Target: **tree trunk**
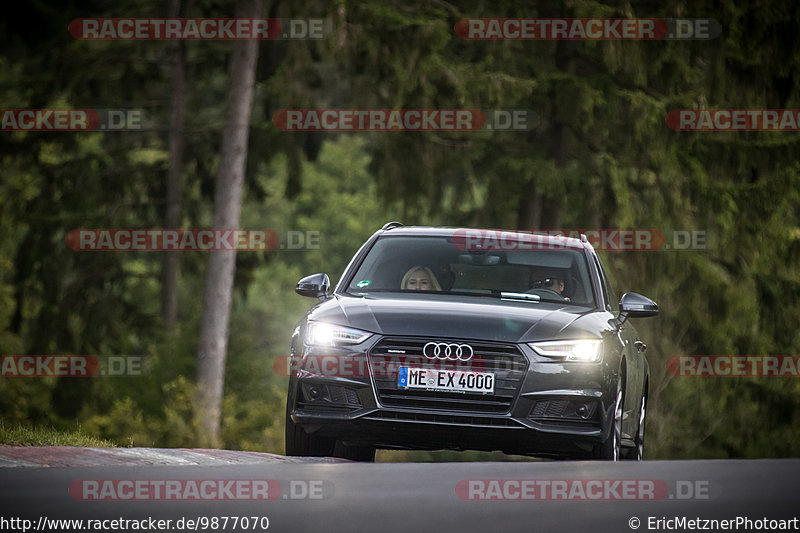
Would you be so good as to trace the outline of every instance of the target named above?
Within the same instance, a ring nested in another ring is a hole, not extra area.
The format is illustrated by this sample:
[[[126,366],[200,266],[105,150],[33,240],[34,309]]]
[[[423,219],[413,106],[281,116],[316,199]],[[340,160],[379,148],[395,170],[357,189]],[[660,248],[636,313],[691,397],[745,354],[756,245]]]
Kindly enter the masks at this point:
[[[201,445],[218,447],[220,443],[220,425],[225,369],[236,255],[236,251],[211,251],[207,267],[202,325],[199,342],[197,376],[198,392],[196,414],[199,418]],[[216,183],[213,225],[215,229],[236,229],[239,224],[249,133],[249,122],[251,113],[258,49],[258,40],[243,40],[234,42],[227,101],[227,116]],[[237,17],[246,18],[257,18],[261,16],[261,0],[245,0],[239,3]]]
[[[185,59],[185,46],[183,41],[177,40],[174,44],[172,77],[171,113],[169,139],[169,165],[167,179],[165,229],[178,229],[180,225],[181,199],[181,176],[183,156],[185,120],[185,88],[186,84]],[[172,331],[177,321],[178,295],[179,251],[169,251],[165,253],[162,274],[162,317],[167,330]],[[178,18],[180,14],[181,0],[171,0],[169,18]]]
[[[541,229],[540,225],[542,205],[542,196],[537,192],[536,187],[535,178],[526,184],[525,189],[519,200],[517,218],[517,227],[519,230],[526,231]]]
[[[533,180],[528,184],[526,193],[520,200],[518,207],[518,219],[519,227],[524,229],[561,230],[561,215],[564,199],[560,197],[547,195],[538,192],[537,183],[539,176],[534,176]],[[542,137],[551,139],[550,153],[554,156],[556,165],[559,170],[564,169],[568,163],[569,145],[569,131],[567,125],[557,118],[554,108],[550,122],[550,130],[544,133]],[[573,48],[568,42],[559,41],[555,44],[554,62],[558,69],[564,72],[572,74],[574,70],[574,63],[572,55]],[[563,98],[559,94],[552,94],[553,100],[559,103]]]

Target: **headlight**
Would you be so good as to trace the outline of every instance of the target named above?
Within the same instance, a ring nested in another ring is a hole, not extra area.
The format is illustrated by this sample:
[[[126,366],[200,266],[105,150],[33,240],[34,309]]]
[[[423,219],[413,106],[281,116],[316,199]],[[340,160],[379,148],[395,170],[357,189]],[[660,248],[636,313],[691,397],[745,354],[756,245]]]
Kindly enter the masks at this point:
[[[540,355],[569,361],[592,362],[596,362],[600,360],[602,353],[602,340],[568,340],[566,341],[553,341],[530,343],[528,344]]]
[[[352,328],[330,324],[322,322],[309,322],[307,328],[305,343],[308,345],[327,346],[331,346],[352,345],[361,343],[372,335],[371,333]]]

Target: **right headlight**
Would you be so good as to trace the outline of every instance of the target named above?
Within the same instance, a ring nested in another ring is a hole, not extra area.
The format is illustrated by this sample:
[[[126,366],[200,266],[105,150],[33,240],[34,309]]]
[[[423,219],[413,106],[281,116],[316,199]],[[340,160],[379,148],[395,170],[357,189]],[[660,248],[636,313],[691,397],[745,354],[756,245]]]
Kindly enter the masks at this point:
[[[600,360],[602,356],[602,340],[596,339],[580,339],[576,340],[549,341],[529,343],[536,353],[542,356],[568,361],[587,362],[596,362]]]
[[[305,342],[307,345],[326,346],[337,346],[358,344],[364,341],[372,335],[371,333],[356,329],[322,322],[308,322]]]

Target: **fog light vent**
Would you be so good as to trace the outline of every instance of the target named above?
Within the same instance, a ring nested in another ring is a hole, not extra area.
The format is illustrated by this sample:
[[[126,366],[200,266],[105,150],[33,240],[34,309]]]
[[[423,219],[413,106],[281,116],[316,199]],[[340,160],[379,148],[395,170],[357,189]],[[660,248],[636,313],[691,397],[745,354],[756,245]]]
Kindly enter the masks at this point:
[[[312,384],[302,383],[302,393],[304,398],[309,405],[324,404],[335,406],[360,407],[361,403],[355,390],[350,388],[335,385],[317,384]]]
[[[548,399],[536,401],[530,411],[528,417],[529,419],[544,422],[587,422],[591,423],[597,421],[597,401],[593,400],[575,399]]]

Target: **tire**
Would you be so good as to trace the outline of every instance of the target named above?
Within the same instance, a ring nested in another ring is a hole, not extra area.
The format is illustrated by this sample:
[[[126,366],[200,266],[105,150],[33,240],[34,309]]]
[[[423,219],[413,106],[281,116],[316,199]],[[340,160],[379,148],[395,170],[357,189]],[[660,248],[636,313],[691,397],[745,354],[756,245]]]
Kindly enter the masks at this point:
[[[642,400],[639,412],[639,423],[634,441],[635,443],[635,447],[626,449],[623,454],[622,458],[626,460],[639,461],[643,461],[646,416],[647,396],[643,393]]]
[[[608,437],[605,441],[597,445],[594,451],[594,459],[616,461],[620,460],[621,446],[621,431],[622,417],[624,394],[623,396],[624,385],[622,379],[618,379],[616,389],[614,409],[614,417],[612,421],[612,427]]]
[[[299,426],[294,423],[291,417],[287,406],[285,429],[285,455],[290,456],[301,456],[318,457],[333,456],[334,449],[336,442],[334,438],[315,436],[307,433]]]
[[[340,441],[337,440],[334,447],[333,454],[334,457],[342,458],[362,462],[374,462],[376,449],[374,447],[364,446],[353,446],[344,444]]]

